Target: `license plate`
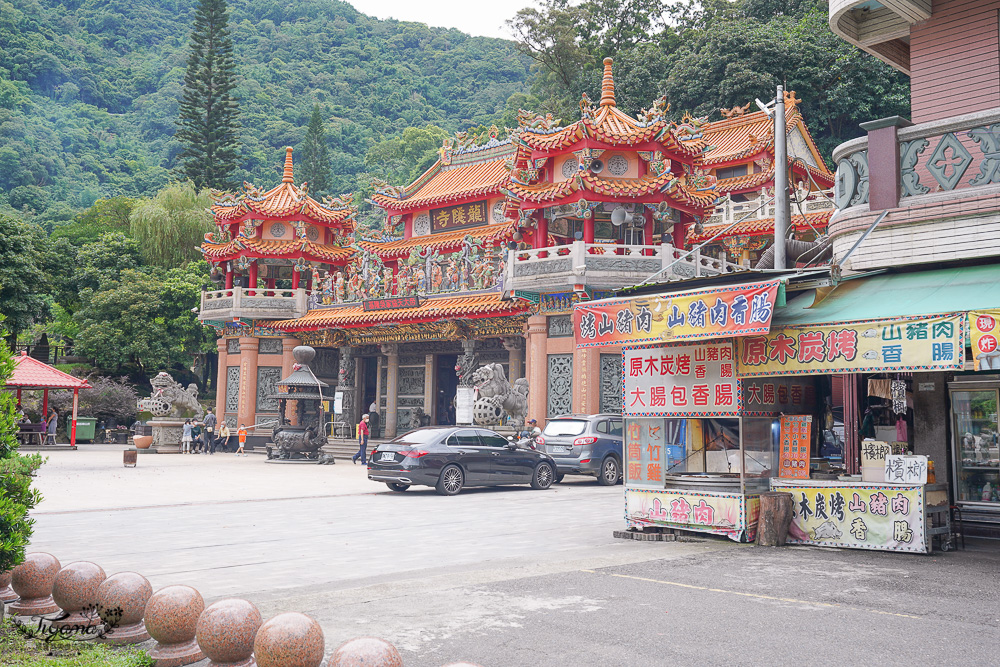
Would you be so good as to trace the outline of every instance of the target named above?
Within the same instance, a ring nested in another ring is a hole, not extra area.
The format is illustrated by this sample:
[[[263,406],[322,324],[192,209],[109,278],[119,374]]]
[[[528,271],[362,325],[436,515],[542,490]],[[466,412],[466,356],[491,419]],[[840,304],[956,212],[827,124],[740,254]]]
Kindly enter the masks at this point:
[[[380,462],[391,462],[395,460],[395,454],[391,452],[382,452],[380,458]]]
[[[570,451],[570,448],[566,446],[553,446],[552,451],[553,449],[553,453],[565,453]]]

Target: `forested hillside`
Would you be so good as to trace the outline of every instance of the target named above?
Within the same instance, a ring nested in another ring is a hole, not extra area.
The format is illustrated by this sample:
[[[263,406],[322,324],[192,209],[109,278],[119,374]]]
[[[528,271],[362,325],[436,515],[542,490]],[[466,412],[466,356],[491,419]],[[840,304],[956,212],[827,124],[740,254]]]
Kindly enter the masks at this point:
[[[56,224],[73,216],[70,209],[90,206],[97,199],[117,195],[150,196],[170,180],[174,157],[181,148],[172,140],[194,0],[0,0],[0,204],[36,212],[39,222]],[[369,147],[408,128],[433,124],[451,132],[484,122],[503,110],[509,96],[526,88],[529,60],[516,52],[513,42],[469,36],[458,31],[371,18],[336,0],[230,0],[230,25],[235,43],[245,161],[234,180],[253,180],[269,186],[280,169],[283,146],[300,144],[314,102],[323,109],[330,146],[335,191],[354,191]]]

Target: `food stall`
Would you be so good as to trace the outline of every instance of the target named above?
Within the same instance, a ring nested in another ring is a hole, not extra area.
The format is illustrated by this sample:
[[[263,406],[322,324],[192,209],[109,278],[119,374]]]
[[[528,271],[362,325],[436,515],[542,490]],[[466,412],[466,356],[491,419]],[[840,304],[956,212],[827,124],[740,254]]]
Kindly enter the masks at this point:
[[[601,300],[578,305],[574,314],[578,347],[595,347],[612,344],[623,344],[623,412],[625,419],[625,518],[629,527],[661,526],[725,535],[735,540],[752,540],[755,536],[760,492],[767,490],[777,435],[774,416],[778,410],[776,397],[772,397],[772,409],[745,403],[737,373],[735,337],[767,333],[779,290],[779,280],[651,296]]]

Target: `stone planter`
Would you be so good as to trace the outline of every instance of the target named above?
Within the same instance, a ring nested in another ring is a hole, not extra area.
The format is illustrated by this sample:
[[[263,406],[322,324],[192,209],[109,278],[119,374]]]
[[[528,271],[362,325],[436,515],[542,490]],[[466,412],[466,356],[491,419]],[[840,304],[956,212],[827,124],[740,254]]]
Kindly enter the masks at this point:
[[[151,445],[153,441],[153,435],[144,435],[142,436],[134,436],[133,440],[134,444],[137,449],[148,449]]]

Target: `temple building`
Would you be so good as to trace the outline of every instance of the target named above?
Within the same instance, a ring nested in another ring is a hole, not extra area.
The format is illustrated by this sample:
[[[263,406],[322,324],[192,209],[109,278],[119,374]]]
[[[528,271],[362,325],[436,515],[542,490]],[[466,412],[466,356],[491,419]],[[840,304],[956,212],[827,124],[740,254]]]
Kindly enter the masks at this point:
[[[219,286],[203,295],[200,318],[220,331],[218,410],[231,423],[268,423],[276,417],[273,383],[291,371],[291,349],[302,342],[318,349],[312,368],[340,399],[329,411],[350,428],[375,403],[379,413],[378,435],[391,436],[422,424],[455,424],[460,420],[457,394],[476,383],[473,373],[484,364],[499,365],[507,381],[528,378],[528,415],[541,421],[565,412],[621,412],[620,347],[575,349],[571,319],[573,305],[650,279],[677,280],[747,270],[755,250],[736,249],[734,237],[760,237],[753,231],[722,235],[700,249],[691,242],[710,237],[719,208],[747,205],[773,185],[773,148],[764,114],[738,114],[717,123],[686,117],[679,124],[666,119],[669,106],[662,97],[633,118],[617,106],[611,58],[605,60],[601,96],[595,104],[584,94],[579,118],[570,123],[521,111],[518,129],[475,136],[463,132],[445,142],[434,165],[408,186],[379,184],[370,202],[386,212],[382,229],[364,233],[355,230],[355,209],[349,196],[317,202],[309,196],[307,184],[294,185],[291,148],[287,151],[282,184],[264,194],[248,183],[238,195],[217,193],[212,209],[218,229],[202,246]],[[827,188],[833,182],[793,102],[787,117],[794,172],[806,190]],[[771,233],[766,218],[756,220],[760,234]],[[824,228],[828,214],[822,211],[816,229]]]
[[[686,241],[689,247],[703,245],[702,253],[753,266],[774,239],[774,203],[770,200],[774,192],[774,136],[772,119],[763,111],[749,112],[749,105],[722,110],[725,119],[702,124],[701,137],[691,142],[705,150],[704,163],[716,179],[715,188],[718,200],[713,212],[700,226],[690,228]],[[785,110],[789,172],[795,186],[791,209],[790,227],[798,240],[812,241],[826,232],[830,218],[835,209],[832,190],[835,175],[829,171],[806,126],[793,91],[785,92]]]

